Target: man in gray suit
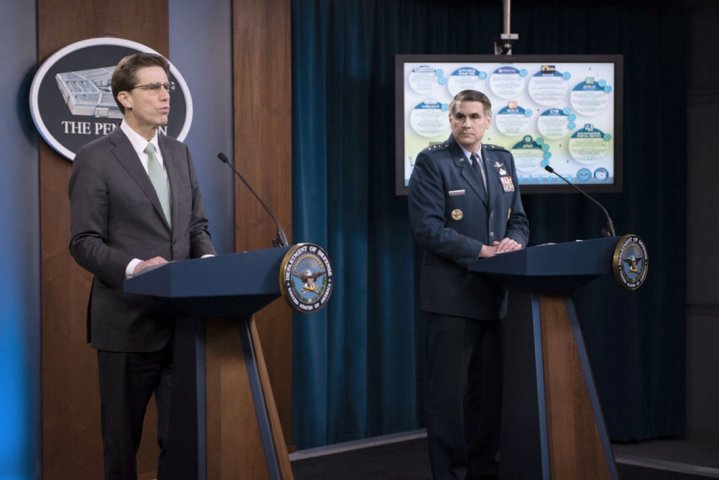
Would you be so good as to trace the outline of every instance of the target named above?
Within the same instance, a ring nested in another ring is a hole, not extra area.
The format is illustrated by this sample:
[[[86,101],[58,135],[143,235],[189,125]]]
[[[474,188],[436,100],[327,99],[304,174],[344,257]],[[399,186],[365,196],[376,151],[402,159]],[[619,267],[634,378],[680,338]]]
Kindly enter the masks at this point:
[[[136,453],[139,446],[144,415],[151,395],[155,393],[158,410],[158,439],[161,450],[157,478],[166,478],[165,458],[172,382],[174,319],[155,299],[123,293],[123,281],[149,268],[175,260],[215,255],[191,157],[185,144],[157,133],[159,127],[167,124],[170,110],[170,93],[175,87],[170,81],[169,63],[161,55],[138,53],[124,58],[118,63],[112,78],[113,96],[124,116],[121,126],[108,135],[87,144],[77,152],[69,184],[71,208],[71,232],[70,251],[78,264],[94,274],[88,309],[88,340],[98,353],[105,479],[136,479]]]
[[[417,243],[424,250],[420,281],[421,308],[428,313],[427,424],[430,459],[434,478],[442,480],[496,478],[498,467],[496,461],[499,444],[503,373],[502,320],[506,314],[506,293],[499,285],[480,275],[470,273],[465,269],[472,261],[523,248],[527,245],[529,230],[518,188],[514,163],[511,153],[500,147],[482,144],[483,135],[491,122],[491,103],[481,91],[465,90],[455,96],[449,107],[449,120],[452,134],[446,142],[425,149],[417,157],[409,185],[408,201],[410,220]]]

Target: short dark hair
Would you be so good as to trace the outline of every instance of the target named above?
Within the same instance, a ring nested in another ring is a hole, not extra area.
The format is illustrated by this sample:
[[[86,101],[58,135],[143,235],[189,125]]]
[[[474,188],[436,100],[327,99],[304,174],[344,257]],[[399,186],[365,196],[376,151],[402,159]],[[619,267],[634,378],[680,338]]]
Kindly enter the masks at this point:
[[[470,101],[479,102],[483,104],[486,115],[491,115],[491,109],[492,107],[491,102],[487,96],[483,93],[475,90],[463,90],[455,95],[449,106],[449,111],[450,115],[455,113],[456,105],[459,102]]]
[[[111,82],[111,87],[113,96],[121,112],[125,114],[125,109],[118,99],[118,94],[123,91],[130,91],[135,85],[137,80],[136,74],[139,69],[145,67],[159,66],[164,70],[169,80],[170,77],[170,66],[168,61],[161,55],[152,53],[138,52],[122,58],[115,68]]]

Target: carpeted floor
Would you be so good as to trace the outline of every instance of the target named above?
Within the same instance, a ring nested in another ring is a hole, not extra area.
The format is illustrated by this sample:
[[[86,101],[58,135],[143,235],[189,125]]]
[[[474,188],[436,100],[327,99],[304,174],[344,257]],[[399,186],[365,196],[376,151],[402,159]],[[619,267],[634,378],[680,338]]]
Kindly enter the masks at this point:
[[[331,454],[292,461],[292,466],[296,480],[416,480],[432,480],[427,454],[426,437],[411,440]],[[705,477],[617,463],[620,480],[707,480]]]

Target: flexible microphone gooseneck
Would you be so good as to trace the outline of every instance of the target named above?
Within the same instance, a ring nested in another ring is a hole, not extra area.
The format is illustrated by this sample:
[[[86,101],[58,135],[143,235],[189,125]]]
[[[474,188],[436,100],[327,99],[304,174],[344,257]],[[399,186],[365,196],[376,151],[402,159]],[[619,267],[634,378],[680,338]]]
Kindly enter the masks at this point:
[[[276,236],[272,243],[274,247],[285,247],[289,245],[285,233],[281,227],[270,209],[267,205],[255,191],[247,181],[232,164],[224,153],[220,152],[217,156],[222,162],[228,165],[239,179],[240,179],[262,206],[268,214],[274,223],[277,231]]]
[[[548,165],[544,167],[546,171],[555,175],[562,179],[565,182],[588,199],[602,210],[606,218],[607,223],[605,228],[602,229],[602,235],[606,237],[611,237],[615,236],[615,228],[612,220],[609,214],[603,205],[596,200],[574,184],[558,173],[550,166]]]

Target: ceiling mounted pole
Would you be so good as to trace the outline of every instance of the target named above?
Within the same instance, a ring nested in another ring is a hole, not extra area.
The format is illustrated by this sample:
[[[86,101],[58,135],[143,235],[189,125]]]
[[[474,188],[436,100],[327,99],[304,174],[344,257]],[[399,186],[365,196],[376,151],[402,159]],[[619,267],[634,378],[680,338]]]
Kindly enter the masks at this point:
[[[503,14],[503,30],[499,38],[494,41],[494,49],[495,55],[512,55],[512,46],[513,42],[518,40],[519,35],[515,33],[511,33],[511,0],[502,0]]]

